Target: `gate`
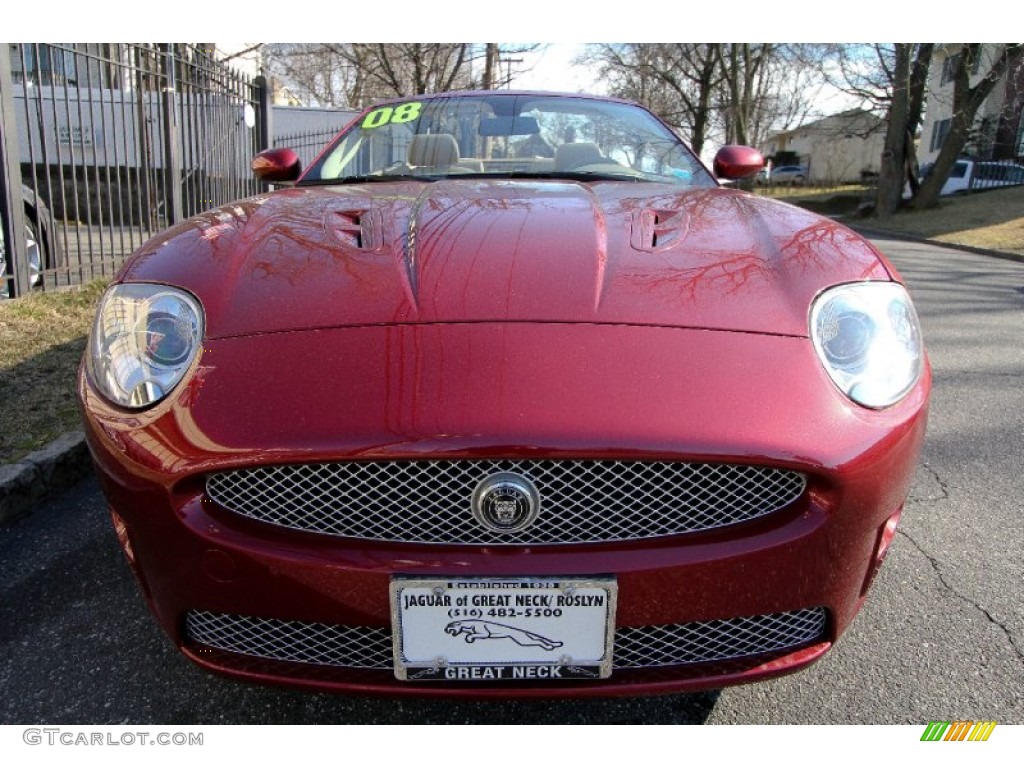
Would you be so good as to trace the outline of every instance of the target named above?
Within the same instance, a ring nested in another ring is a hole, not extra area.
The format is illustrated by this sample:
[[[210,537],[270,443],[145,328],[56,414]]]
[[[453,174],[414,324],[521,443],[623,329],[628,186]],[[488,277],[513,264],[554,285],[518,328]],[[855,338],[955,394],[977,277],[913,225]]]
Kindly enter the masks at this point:
[[[215,60],[213,51],[194,44],[89,44],[3,44],[0,48],[0,246],[1,294],[18,295],[30,289],[47,289],[112,276],[128,256],[153,234],[189,215],[261,191],[248,166],[252,156],[269,144],[269,92],[262,76],[251,79]]]

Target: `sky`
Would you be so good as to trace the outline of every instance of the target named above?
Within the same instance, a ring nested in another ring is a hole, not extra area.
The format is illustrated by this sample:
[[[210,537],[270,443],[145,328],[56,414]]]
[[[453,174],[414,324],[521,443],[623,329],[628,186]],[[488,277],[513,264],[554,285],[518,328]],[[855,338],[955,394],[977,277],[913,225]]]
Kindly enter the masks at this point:
[[[603,94],[606,90],[599,81],[593,69],[573,65],[573,59],[583,53],[585,48],[585,44],[563,43],[543,44],[539,51],[522,55],[525,60],[522,66],[526,71],[515,78],[513,84],[515,88]]]

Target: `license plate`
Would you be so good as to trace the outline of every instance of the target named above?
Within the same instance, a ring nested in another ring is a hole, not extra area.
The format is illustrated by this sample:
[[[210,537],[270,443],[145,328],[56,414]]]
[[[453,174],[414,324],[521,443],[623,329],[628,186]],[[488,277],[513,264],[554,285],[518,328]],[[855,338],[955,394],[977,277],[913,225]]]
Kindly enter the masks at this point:
[[[395,675],[400,680],[452,680],[475,682],[606,678],[612,672],[612,648],[617,587],[615,579],[435,579],[395,578],[391,583]]]

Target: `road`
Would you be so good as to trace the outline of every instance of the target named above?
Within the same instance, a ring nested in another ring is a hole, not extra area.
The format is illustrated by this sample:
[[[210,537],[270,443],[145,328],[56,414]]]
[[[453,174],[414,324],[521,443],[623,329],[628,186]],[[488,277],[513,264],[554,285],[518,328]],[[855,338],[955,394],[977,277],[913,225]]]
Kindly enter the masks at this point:
[[[897,539],[863,611],[835,648],[811,669],[778,680],[700,695],[576,702],[430,702],[319,695],[239,684],[204,673],[179,656],[150,617],[118,549],[96,482],[90,479],[0,535],[0,723],[894,723],[923,724],[935,719],[974,719],[1024,724],[1024,353],[1024,264],[915,244],[876,240],[903,273],[916,300],[934,370],[935,385],[927,443]]]

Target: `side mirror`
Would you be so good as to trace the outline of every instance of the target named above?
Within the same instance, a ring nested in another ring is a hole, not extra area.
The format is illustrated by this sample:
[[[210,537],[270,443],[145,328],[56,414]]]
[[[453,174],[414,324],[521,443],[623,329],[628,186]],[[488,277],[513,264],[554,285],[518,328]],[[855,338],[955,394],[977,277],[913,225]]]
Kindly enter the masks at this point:
[[[713,167],[715,175],[721,179],[734,180],[748,178],[758,173],[765,165],[765,160],[759,151],[750,147],[739,145],[725,145],[716,154]]]
[[[260,181],[271,182],[295,182],[301,174],[301,160],[293,150],[284,148],[275,148],[262,151],[254,156],[251,162],[251,168],[255,175]]]

